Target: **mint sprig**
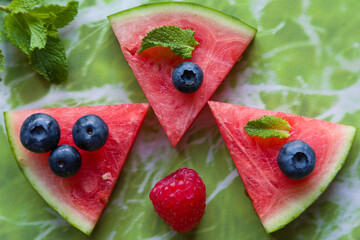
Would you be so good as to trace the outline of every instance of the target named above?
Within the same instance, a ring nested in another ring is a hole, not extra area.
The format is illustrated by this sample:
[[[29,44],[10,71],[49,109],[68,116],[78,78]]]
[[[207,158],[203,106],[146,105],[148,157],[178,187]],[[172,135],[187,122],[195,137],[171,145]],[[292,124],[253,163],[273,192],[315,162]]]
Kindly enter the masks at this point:
[[[66,81],[68,77],[68,66],[66,56],[65,49],[58,36],[58,29],[63,27],[70,23],[77,14],[78,6],[78,1],[69,1],[66,6],[62,6],[54,4],[45,4],[40,0],[13,0],[9,6],[0,6],[0,10],[7,12],[8,14],[5,18],[4,26],[5,34],[10,42],[21,50],[28,56],[31,67],[46,79],[53,83],[61,83]],[[4,58],[0,56],[0,72],[2,68],[1,61]]]
[[[156,28],[150,31],[142,40],[141,47],[138,52],[139,53],[149,48],[157,46],[169,47],[174,53],[174,54],[183,58],[192,58],[192,52],[199,43],[195,40],[194,35],[195,32],[190,29],[182,29],[177,26],[164,26],[162,27]]]
[[[283,139],[281,138],[286,138],[290,137],[290,133],[291,127],[288,122],[280,117],[270,116],[266,115],[262,117],[255,120],[249,121],[244,128],[244,129],[247,133],[248,134],[252,136],[257,136],[262,138],[277,137]]]

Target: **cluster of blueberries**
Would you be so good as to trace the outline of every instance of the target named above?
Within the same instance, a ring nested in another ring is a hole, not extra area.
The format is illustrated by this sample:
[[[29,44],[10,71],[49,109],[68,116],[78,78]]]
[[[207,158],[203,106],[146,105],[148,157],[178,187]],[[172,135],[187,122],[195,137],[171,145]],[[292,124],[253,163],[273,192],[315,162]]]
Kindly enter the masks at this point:
[[[57,175],[61,177],[69,177],[75,175],[79,170],[81,166],[81,157],[79,151],[72,146],[66,144],[58,145],[60,138],[60,127],[58,123],[52,116],[42,113],[35,113],[27,118],[22,125],[20,133],[20,139],[24,147],[33,152],[38,153],[44,153],[50,151],[49,162],[50,169]],[[98,115],[89,114],[80,118],[73,126],[72,133],[75,145],[81,149],[88,151],[95,151],[101,148],[107,140],[109,132],[107,124]],[[198,65],[192,62],[183,62],[176,67],[173,72],[172,79],[175,88],[184,93],[194,93],[199,89],[203,81],[203,71]]]
[[[79,151],[74,147],[66,144],[58,145],[60,138],[60,127],[57,121],[50,115],[42,113],[35,113],[27,118],[23,123],[20,132],[20,140],[24,147],[33,152],[38,153],[44,153],[50,151],[49,162],[50,169],[57,175],[61,177],[68,177],[72,176],[78,172],[81,166],[81,157]],[[88,114],[77,120],[73,127],[72,132],[73,138],[75,145],[81,149],[88,151],[95,151],[101,148],[107,141],[109,133],[108,127],[104,120],[98,116],[93,114]]]

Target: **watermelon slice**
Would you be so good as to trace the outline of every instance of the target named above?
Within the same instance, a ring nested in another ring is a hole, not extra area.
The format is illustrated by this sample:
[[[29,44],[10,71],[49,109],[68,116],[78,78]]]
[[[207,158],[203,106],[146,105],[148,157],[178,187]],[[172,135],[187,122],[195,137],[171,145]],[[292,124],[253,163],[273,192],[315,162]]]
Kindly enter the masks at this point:
[[[234,65],[240,58],[242,54],[254,37],[256,30],[235,18],[215,10],[192,3],[155,3],[141,6],[114,14],[108,17],[115,34],[125,57],[160,122],[173,146],[176,146],[179,141]],[[189,28],[195,32],[194,38],[199,44],[194,50],[190,59],[183,59],[173,54],[169,48],[159,47],[154,47],[137,54],[144,36],[153,29],[166,25],[176,25],[183,29]],[[172,83],[172,70],[183,61],[192,61],[201,67],[204,73],[203,83],[199,90],[192,94],[184,94],[175,89]]]
[[[356,131],[354,127],[342,125],[295,115],[240,106],[224,103],[209,101],[209,105],[232,157],[254,207],[266,231],[270,233],[283,227],[293,220],[307,208],[327,187],[343,165],[353,141]],[[316,156],[316,163],[314,171],[306,178],[299,180],[288,179],[277,166],[277,156],[280,149],[286,142],[300,139],[306,142],[314,149]],[[250,136],[245,132],[244,127],[248,121],[257,119],[265,115],[274,115],[288,121],[292,128],[288,139],[270,138],[265,139]]]
[[[43,198],[49,205],[73,225],[82,231],[86,234],[90,235],[103,209],[106,205],[123,166],[130,149],[133,144],[143,120],[149,107],[148,103],[139,103],[137,104],[131,104],[100,106],[76,107],[11,111],[4,114],[6,126],[9,142],[19,167],[22,172],[32,186]],[[107,123],[109,130],[109,136],[105,145],[100,149],[94,152],[90,152],[78,149],[82,158],[82,165],[79,171],[74,176],[67,178],[58,177],[50,169],[48,163],[48,159],[50,152],[39,154],[31,152],[22,146],[19,136],[22,123],[28,116],[38,112],[45,113],[51,115],[58,121],[61,131],[61,138],[59,144],[68,144],[76,147],[73,141],[72,134],[72,128],[75,122],[81,117],[87,114],[95,114],[99,116]]]

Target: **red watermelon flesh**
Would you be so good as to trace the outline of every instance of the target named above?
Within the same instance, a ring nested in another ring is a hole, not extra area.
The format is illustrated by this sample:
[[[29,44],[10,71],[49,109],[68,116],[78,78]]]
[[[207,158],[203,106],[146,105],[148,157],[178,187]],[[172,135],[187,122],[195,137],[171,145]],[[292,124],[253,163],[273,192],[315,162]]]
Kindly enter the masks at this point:
[[[37,192],[43,197],[46,202],[72,224],[88,235],[91,233],[103,209],[106,205],[133,143],[148,109],[149,104],[145,103],[134,104],[112,105],[80,107],[72,107],[11,111],[5,113],[5,121],[10,144],[18,164],[21,170],[27,179]],[[41,154],[31,152],[23,147],[19,139],[21,125],[26,118],[35,113],[45,113],[50,115],[58,121],[61,131],[61,138],[59,144],[68,144],[76,147],[79,151],[82,158],[82,165],[78,173],[71,177],[67,178],[58,177],[49,169],[48,159],[50,152]],[[72,134],[72,128],[74,124],[78,119],[87,114],[95,114],[99,116],[107,123],[109,130],[109,136],[105,145],[99,150],[92,152],[85,151],[77,148],[73,141]]]
[[[278,112],[258,109],[224,103],[209,101],[210,107],[223,137],[254,207],[266,231],[272,232],[281,228],[294,219],[310,205],[325,190],[342,166],[347,156],[357,130],[353,127],[300,116]],[[316,155],[316,163],[314,171],[306,178],[299,180],[288,179],[279,169],[277,163],[277,156],[280,149],[285,143],[295,140],[302,140],[309,144],[314,150]],[[248,121],[257,119],[266,115],[274,115],[288,121],[291,127],[290,137],[286,139],[281,139],[274,137],[265,139],[248,135],[243,128]]]
[[[111,15],[109,20],[125,57],[160,122],[174,147],[179,141],[228,73],[241,56],[257,31],[235,18],[214,10],[196,4],[184,3],[159,3],[145,5]],[[156,47],[137,53],[140,47],[142,38],[153,29],[166,25],[176,25],[183,29],[189,28],[195,32],[195,40],[200,43],[194,50],[190,59],[183,59],[173,54],[169,48]],[[185,94],[175,89],[172,83],[172,73],[174,68],[183,61],[193,61],[201,67],[204,73],[203,83],[199,90],[192,94]]]

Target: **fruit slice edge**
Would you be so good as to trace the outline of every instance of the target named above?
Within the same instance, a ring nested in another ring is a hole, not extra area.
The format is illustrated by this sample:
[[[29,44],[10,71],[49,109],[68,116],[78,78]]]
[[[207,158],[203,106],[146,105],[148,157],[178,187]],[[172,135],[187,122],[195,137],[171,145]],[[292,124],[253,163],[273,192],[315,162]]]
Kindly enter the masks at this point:
[[[121,49],[125,57],[163,128],[173,146],[176,146],[184,134],[237,61],[255,36],[256,30],[236,18],[215,10],[194,3],[157,3],[144,5],[111,15],[108,17],[115,34],[120,44]],[[175,25],[185,29],[189,28],[195,32],[194,39],[200,43],[194,50],[190,59],[183,59],[173,54],[168,48],[156,47],[137,53],[140,47],[142,38],[153,29],[166,25]],[[173,69],[183,61],[192,61],[201,67],[204,73],[203,83],[199,90],[192,94],[184,94],[175,89],[172,83],[171,77]]]
[[[149,107],[149,103],[138,103],[136,104],[108,105],[100,106],[74,107],[69,107],[46,109],[41,109],[21,110],[4,112],[4,116],[6,129],[10,146],[19,168],[29,183],[44,200],[65,219],[74,226],[86,234],[90,235],[103,209],[106,205],[130,150],[134,142],[141,125],[145,117]],[[36,112],[41,112],[54,116],[59,123],[61,131],[60,144],[68,144],[76,147],[79,151],[82,158],[82,165],[78,173],[71,177],[67,178],[61,178],[52,173],[48,165],[48,157],[51,152],[40,154],[32,153],[23,147],[18,136],[19,136],[20,128],[25,118]],[[107,124],[109,128],[109,137],[105,145],[99,151],[89,152],[78,149],[73,142],[71,130],[73,125],[78,118],[90,113],[100,116]]]
[[[185,11],[196,12],[201,11],[205,15],[209,15],[219,21],[226,21],[229,26],[233,26],[235,29],[248,32],[250,36],[256,33],[257,29],[249,25],[237,18],[215,9],[211,8],[198,4],[194,3],[174,2],[163,2],[161,3],[154,3],[144,4],[133,8],[118,12],[108,16],[109,21],[114,22],[119,20],[128,18],[130,19],[139,15],[146,14],[150,11],[156,14],[156,12],[170,12],[175,10],[180,11]]]
[[[245,187],[255,209],[265,229],[269,234],[283,227],[296,218],[317,199],[332,181],[345,162],[356,133],[357,129],[353,127],[279,112],[258,109],[224,103],[209,101],[208,103]],[[277,165],[277,154],[283,144],[298,139],[307,142],[314,150],[317,158],[314,171],[308,177],[301,180],[288,179],[283,175]],[[287,139],[270,138],[264,139],[249,136],[243,128],[249,120],[253,120],[265,115],[273,115],[287,120],[292,127],[291,136]]]

